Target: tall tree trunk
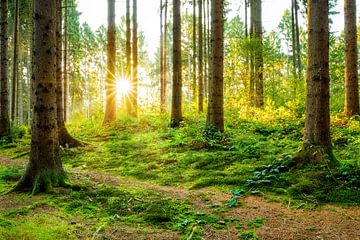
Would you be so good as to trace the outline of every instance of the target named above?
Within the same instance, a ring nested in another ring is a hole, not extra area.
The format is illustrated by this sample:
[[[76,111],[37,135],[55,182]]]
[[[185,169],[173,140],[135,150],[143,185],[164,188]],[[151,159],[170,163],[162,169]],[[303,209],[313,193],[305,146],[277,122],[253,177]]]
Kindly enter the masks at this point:
[[[359,104],[359,96],[358,73],[358,63],[357,38],[356,15],[356,0],[344,0],[345,23],[345,27],[344,31],[345,35],[345,60],[346,64],[345,73],[345,107],[344,111],[347,116],[352,116],[360,113]]]
[[[257,48],[255,52],[255,74],[256,78],[255,82],[256,96],[256,100],[257,107],[262,107],[264,103],[263,94],[263,57],[262,36],[262,5],[261,0],[255,0],[256,2],[256,14],[255,12],[256,17],[255,22],[254,31],[256,38],[257,44]]]
[[[69,92],[68,73],[67,69],[68,59],[68,20],[69,14],[68,7],[68,0],[65,0],[65,4],[64,9],[65,10],[64,17],[64,27],[63,31],[64,33],[64,37],[63,64],[63,111],[63,115],[64,121],[67,121],[68,117],[68,110],[67,112],[68,106],[68,96]]]
[[[208,47],[207,42],[208,44],[207,37],[207,31],[208,27],[207,22],[206,3],[206,0],[203,0],[203,10],[204,22],[203,26],[204,26],[203,36],[204,51],[203,49],[204,58],[203,56],[204,62],[204,73],[203,77],[204,87],[204,98],[207,98],[208,92],[208,52]]]
[[[13,124],[16,124],[17,109],[16,106],[18,105],[17,98],[18,78],[18,61],[19,63],[18,56],[18,52],[19,43],[18,45],[19,27],[19,0],[15,0],[15,12],[14,31],[13,42],[14,46],[13,51],[13,59],[12,86],[12,90],[11,111],[11,120]]]
[[[57,7],[56,0],[35,0],[35,16],[34,28],[35,32],[34,57],[35,102],[31,144],[30,159],[25,172],[16,187],[15,190],[38,191],[47,191],[51,190],[53,186],[63,185],[65,175],[59,155],[59,148],[57,128],[56,87],[56,9]]]
[[[115,34],[116,30],[115,25],[115,0],[108,0],[108,25],[107,40],[108,40],[107,47],[107,65],[106,90],[106,105],[104,123],[105,124],[113,122],[116,118],[116,93],[115,70],[115,55],[116,51],[115,46]]]
[[[196,1],[198,0],[194,0],[192,1],[193,5],[193,40],[192,38],[193,42],[193,83],[192,85],[193,99],[196,100],[197,92],[196,94],[197,84],[197,79],[196,60],[197,51],[196,34],[196,13]]]
[[[250,79],[249,58],[249,50],[247,47],[246,52],[246,60],[245,58],[246,74],[247,76],[245,81],[244,82],[245,89],[248,89]],[[244,4],[245,20],[245,37],[246,41],[248,41],[248,37],[249,33],[248,28],[248,7],[249,3],[248,0],[244,0]]]
[[[138,113],[138,75],[137,77],[138,71],[138,36],[137,9],[137,0],[133,0],[133,28],[132,41],[133,45],[132,50],[133,63],[132,70],[132,82],[131,87],[132,85],[132,90],[130,93],[131,100],[132,104],[132,109],[131,114],[133,117],[137,117]]]
[[[224,131],[224,111],[223,107],[224,103],[223,94],[223,71],[224,49],[224,0],[213,0],[211,7],[211,17],[212,25],[211,29],[212,55],[212,77],[209,83],[209,97],[207,119],[207,128],[213,128],[218,131]]]
[[[131,84],[131,76],[132,78],[131,71],[131,28],[130,9],[130,0],[126,0],[126,80],[130,82]],[[126,105],[127,112],[130,116],[132,111],[131,100],[131,96],[130,95],[128,96],[122,96],[125,104],[127,104]],[[131,93],[132,92],[128,93],[131,94]]]
[[[302,78],[302,71],[301,54],[300,38],[299,23],[298,15],[299,9],[297,0],[294,0],[295,6],[295,23],[296,39],[296,43],[297,59],[298,77],[300,81]]]
[[[181,53],[181,9],[180,11],[181,1],[179,0],[173,0],[173,72],[172,101],[171,116],[171,120],[170,127],[178,127],[183,119],[182,114],[182,76]]]
[[[165,103],[164,84],[164,46],[163,48],[164,43],[163,24],[163,5],[162,0],[160,0],[160,57],[159,55],[160,61],[160,108],[161,112],[165,112]]]
[[[0,30],[1,58],[0,77],[1,81],[0,86],[1,91],[0,102],[0,137],[10,137],[10,130],[9,109],[9,105],[8,82],[8,28],[7,30],[8,22],[7,18],[8,14],[8,5],[7,0],[1,0],[0,24]]]
[[[207,42],[208,48],[207,50],[208,66],[207,88],[206,89],[207,93],[207,97],[208,97],[209,91],[209,84],[211,77],[212,72],[211,67],[211,47],[211,39],[210,32],[211,28],[210,21],[210,4],[209,0],[205,0],[207,1],[207,27],[208,25],[207,32]]]
[[[29,92],[28,94],[29,98],[28,107],[29,111],[28,116],[28,125],[31,126],[31,122],[33,117],[33,110],[35,95],[34,96],[35,92],[34,90],[35,88],[34,84],[33,67],[34,69],[33,62],[33,56],[34,36],[34,19],[33,15],[34,11],[34,5],[33,0],[31,0],[29,4],[29,34],[30,32],[29,40],[30,38],[29,45],[29,61],[28,65],[29,79]]]
[[[255,75],[254,68],[255,60],[254,62],[255,51],[254,46],[255,36],[254,29],[256,17],[256,9],[255,0],[249,0],[250,2],[250,32],[249,30],[250,36],[251,45],[250,48],[250,67],[249,65],[250,71],[249,91],[249,93],[250,105],[254,106],[255,98]]]
[[[325,154],[331,153],[330,122],[329,97],[329,23],[328,19],[329,9],[329,5],[328,0],[322,0],[314,1],[308,0],[308,53],[307,76],[306,116],[305,117],[304,146],[305,157],[297,164],[302,165],[308,163],[323,162]]]
[[[163,83],[164,87],[163,89],[165,108],[166,106],[167,88],[167,27],[168,5],[168,0],[165,0],[164,19],[164,41],[163,45],[164,49],[163,50]]]
[[[62,7],[61,0],[56,0],[57,4],[56,25],[56,96],[57,114],[58,136],[60,146],[67,147],[77,147],[81,146],[81,143],[72,137],[67,130],[65,126],[64,120],[63,101],[62,75],[62,35],[61,31],[62,21]]]
[[[203,30],[202,11],[202,0],[198,0],[198,110],[199,112],[203,112],[203,100],[204,96],[203,81]]]
[[[293,67],[293,77],[295,84],[295,92],[294,96],[296,96],[297,84],[297,70],[296,45],[296,39],[295,20],[295,5],[294,0],[292,0],[291,5],[291,27],[292,39],[292,43]]]

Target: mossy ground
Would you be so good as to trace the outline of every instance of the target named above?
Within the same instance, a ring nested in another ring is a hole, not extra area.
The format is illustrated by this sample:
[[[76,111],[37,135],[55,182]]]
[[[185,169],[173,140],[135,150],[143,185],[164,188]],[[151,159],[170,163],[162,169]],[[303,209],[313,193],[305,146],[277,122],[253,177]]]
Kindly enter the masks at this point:
[[[357,206],[360,204],[360,125],[357,119],[348,120],[334,116],[332,120],[332,136],[335,155],[342,165],[332,170],[326,164],[306,167],[301,169],[289,169],[285,163],[291,159],[302,146],[303,121],[290,114],[272,112],[267,114],[263,112],[253,110],[235,114],[227,118],[225,135],[205,130],[203,115],[186,119],[179,129],[168,128],[169,120],[163,116],[146,115],[137,119],[121,117],[112,126],[102,126],[100,117],[69,125],[70,130],[76,138],[86,143],[85,147],[62,150],[62,159],[69,178],[70,188],[57,188],[53,194],[32,196],[20,194],[9,194],[1,196],[0,213],[0,239],[76,239],[81,238],[118,239],[116,234],[125,233],[125,239],[173,239],[204,236],[208,236],[210,228],[221,232],[225,228],[239,229],[235,235],[241,239],[256,239],[256,227],[247,227],[247,221],[255,221],[259,217],[255,215],[248,219],[238,219],[228,220],[225,216],[230,207],[241,206],[241,198],[250,195],[261,195],[267,201],[280,203],[291,208],[317,207],[326,203]],[[6,157],[0,163],[0,192],[7,192],[23,173],[25,163],[22,159],[26,158],[29,153],[29,133],[27,129],[19,129],[21,134],[11,142],[1,142],[1,155]],[[197,195],[201,200],[188,199],[180,197],[176,194],[166,194],[143,184],[123,184],[110,179],[117,176],[134,181],[184,190],[224,192],[222,200],[211,194]],[[89,177],[89,173],[110,178],[103,181],[93,177]]]

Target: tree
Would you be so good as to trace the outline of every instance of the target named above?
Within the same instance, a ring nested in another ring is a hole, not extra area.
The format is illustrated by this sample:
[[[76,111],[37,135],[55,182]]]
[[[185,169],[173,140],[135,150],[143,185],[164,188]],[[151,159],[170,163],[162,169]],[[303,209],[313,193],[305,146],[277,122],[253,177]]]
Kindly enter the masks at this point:
[[[204,0],[198,0],[198,110],[199,112],[203,112],[203,102],[204,96],[203,67],[203,35],[202,8],[202,1]]]
[[[138,29],[137,24],[138,26],[137,19],[137,0],[133,0],[133,24],[132,45],[133,43],[132,50],[133,63],[132,70],[132,80],[130,96],[132,109],[131,112],[132,117],[136,117],[138,113],[138,81],[137,77],[138,59]]]
[[[13,40],[13,46],[14,44],[13,53],[13,59],[12,80],[12,84],[11,105],[11,120],[15,125],[15,119],[17,115],[17,107],[18,103],[17,99],[18,93],[17,95],[18,81],[18,74],[19,76],[18,69],[18,65],[19,59],[18,61],[19,52],[18,47],[19,49],[19,43],[18,39],[19,35],[19,0],[15,0],[15,12]]]
[[[112,122],[116,119],[116,93],[115,70],[115,55],[116,51],[115,46],[115,6],[115,0],[108,0],[108,26],[107,37],[108,41],[107,46],[107,73],[105,86],[106,90],[106,105],[104,123],[105,124]]]
[[[56,10],[58,6],[56,0],[35,0],[34,13],[34,49],[33,53],[34,69],[35,103],[34,108],[32,128],[31,145],[30,159],[25,172],[15,188],[15,190],[29,190],[34,192],[41,191],[49,191],[54,186],[64,185],[64,179],[65,175],[59,155],[59,147],[57,127],[56,98],[56,36]]]
[[[193,94],[193,98],[195,101],[196,97],[197,74],[196,65],[196,54],[197,50],[196,35],[196,1],[198,0],[194,0],[192,1],[193,7],[193,36],[192,42],[193,40],[193,53],[192,58],[193,68],[192,73],[193,71],[193,84],[192,88]]]
[[[309,1],[308,2],[308,52],[307,75],[307,85],[306,108],[304,138],[302,157],[297,158],[297,165],[303,165],[309,163],[323,162],[327,156],[332,156],[330,132],[329,88],[329,4],[328,0]]]
[[[171,120],[170,127],[178,127],[183,119],[182,114],[182,76],[181,53],[181,13],[180,9],[181,1],[179,0],[173,0],[173,76],[172,97]]]
[[[211,60],[212,70],[211,79],[209,83],[209,98],[208,102],[207,125],[208,128],[213,128],[217,131],[224,131],[224,111],[223,107],[224,103],[223,94],[223,71],[224,49],[224,36],[223,38],[224,30],[224,0],[213,0],[211,7],[211,23],[212,21],[211,30],[212,55]]]
[[[344,30],[345,46],[345,64],[346,62],[345,71],[345,107],[344,111],[347,116],[352,116],[360,113],[359,105],[358,66],[357,36],[356,17],[356,0],[344,0],[345,26]]]
[[[130,0],[126,0],[126,80],[130,82],[131,82],[131,29],[130,10]],[[124,96],[124,101],[125,101],[128,114],[131,114],[132,110],[131,109],[131,102],[129,98],[129,97]]]
[[[0,77],[1,81],[0,86],[1,91],[0,102],[0,137],[5,137],[10,135],[9,107],[8,83],[8,37],[7,28],[8,24],[7,20],[8,12],[8,5],[7,0],[1,0],[0,11],[0,30],[1,58]]]
[[[163,5],[162,0],[160,0],[160,43],[160,108],[161,112],[164,112],[165,110],[165,95],[164,76],[164,43],[163,24]]]
[[[256,47],[254,59],[255,63],[254,62],[255,72],[255,79],[256,99],[256,103],[257,107],[262,107],[264,103],[264,99],[263,78],[263,56],[262,35],[262,5],[261,0],[255,0],[255,15],[254,32],[257,44]]]
[[[64,27],[63,31],[64,35],[63,40],[64,40],[63,65],[63,90],[64,88],[63,97],[63,116],[65,122],[67,120],[67,116],[68,102],[67,103],[68,97],[68,85],[69,87],[68,78],[67,64],[68,62],[68,25],[69,13],[68,8],[69,8],[67,0],[65,0],[65,4],[64,9],[65,9],[64,16]]]
[[[76,147],[81,146],[80,142],[75,139],[70,135],[65,126],[64,120],[63,101],[62,78],[62,40],[61,27],[62,13],[61,0],[56,0],[57,2],[56,25],[56,92],[57,114],[58,136],[60,146],[67,147]]]

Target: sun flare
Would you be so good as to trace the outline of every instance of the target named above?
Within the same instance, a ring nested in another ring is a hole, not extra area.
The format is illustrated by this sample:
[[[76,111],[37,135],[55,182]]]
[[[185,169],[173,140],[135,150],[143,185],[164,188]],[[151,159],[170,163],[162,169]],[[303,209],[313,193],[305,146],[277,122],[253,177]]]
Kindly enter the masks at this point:
[[[129,94],[131,90],[131,84],[128,80],[124,79],[121,79],[117,80],[116,84],[117,94],[120,96],[125,96],[129,95]]]

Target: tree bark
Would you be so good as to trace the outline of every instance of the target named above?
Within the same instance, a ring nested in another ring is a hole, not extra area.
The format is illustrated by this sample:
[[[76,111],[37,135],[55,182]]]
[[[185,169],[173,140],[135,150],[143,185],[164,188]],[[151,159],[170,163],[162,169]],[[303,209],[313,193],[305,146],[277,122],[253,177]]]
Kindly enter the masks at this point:
[[[203,112],[203,106],[204,92],[203,85],[204,87],[203,80],[203,31],[202,12],[202,0],[198,0],[198,110],[199,112]]]
[[[167,87],[167,18],[168,10],[167,12],[168,6],[168,0],[165,0],[164,19],[164,43],[163,48],[164,46],[163,53],[163,85],[164,85],[163,90],[165,107],[166,110]]]
[[[193,99],[196,100],[197,91],[196,93],[197,85],[197,81],[196,58],[197,52],[196,33],[196,27],[197,23],[196,16],[196,1],[198,0],[193,0],[193,40],[193,62],[193,83],[192,85]]]
[[[60,146],[67,147],[77,147],[81,146],[81,143],[71,136],[67,130],[64,121],[63,100],[62,77],[62,40],[61,27],[62,13],[61,0],[56,0],[57,2],[56,25],[56,94],[57,114],[58,136]]]
[[[131,83],[131,77],[132,79],[131,70],[131,28],[130,9],[130,0],[126,0],[126,80],[130,82],[128,83]],[[122,96],[123,100],[126,105],[127,112],[130,116],[132,112],[131,100],[130,99],[130,95],[128,96]],[[132,92],[128,93],[131,94],[131,93]]]
[[[173,76],[172,97],[171,120],[170,127],[178,127],[183,119],[182,114],[182,77],[181,54],[181,9],[180,11],[181,1],[179,0],[173,0]]]
[[[293,76],[295,83],[295,92],[294,96],[296,96],[296,88],[297,74],[297,70],[296,45],[296,38],[295,21],[295,5],[294,0],[292,0],[291,9],[291,27],[292,39],[292,43],[293,65]]]
[[[301,158],[296,158],[297,166],[313,163],[324,162],[326,155],[331,154],[330,121],[329,98],[329,20],[328,16],[329,12],[329,5],[328,0],[322,0],[314,1],[308,0],[308,53],[307,76],[306,114],[305,119],[304,144],[303,145],[304,150]]]
[[[211,7],[211,19],[212,25],[211,29],[212,57],[211,61],[212,67],[212,77],[209,83],[209,97],[207,119],[207,128],[213,128],[217,131],[224,131],[224,111],[223,107],[224,103],[223,94],[223,78],[224,44],[224,0],[213,0]]]
[[[249,90],[249,95],[250,105],[255,105],[255,70],[254,65],[255,63],[254,58],[255,54],[255,50],[253,46],[255,44],[251,44],[250,49],[250,66],[249,64],[250,71]],[[249,31],[250,39],[251,43],[253,43],[255,38],[254,28],[256,19],[256,9],[255,0],[249,0],[250,2],[250,27]]]
[[[8,82],[8,32],[7,28],[8,24],[7,20],[8,12],[8,5],[7,0],[1,0],[0,25],[0,34],[1,54],[1,58],[0,77],[1,81],[0,86],[1,91],[0,102],[0,137],[10,137],[10,130],[9,109],[9,105]]]
[[[18,52],[19,43],[18,45],[19,29],[19,0],[15,0],[15,9],[14,30],[13,41],[14,46],[13,53],[13,60],[12,85],[11,106],[11,118],[12,124],[16,124],[17,110],[18,100],[17,102],[18,78],[18,61],[19,63],[18,56]]]
[[[133,0],[133,28],[132,41],[133,45],[132,50],[133,63],[132,70],[132,82],[131,87],[132,85],[132,91],[130,91],[130,96],[132,104],[132,107],[131,116],[136,117],[137,117],[138,113],[138,80],[137,76],[138,72],[138,36],[137,9],[137,0]]]
[[[161,112],[165,112],[165,103],[164,84],[164,45],[163,47],[164,42],[163,25],[163,5],[162,0],[160,0],[160,57],[159,55],[160,61],[160,108]]]
[[[262,107],[264,103],[263,94],[264,90],[263,89],[263,57],[262,36],[262,5],[261,0],[255,0],[256,2],[256,7],[255,12],[256,18],[255,20],[254,31],[256,38],[257,44],[257,48],[255,52],[255,77],[256,101],[257,107]]]
[[[68,105],[68,85],[69,87],[68,78],[68,73],[67,69],[68,59],[68,20],[68,4],[67,0],[65,0],[65,4],[64,9],[65,9],[64,18],[64,30],[63,28],[64,36],[64,42],[63,61],[63,115],[64,121],[67,121],[68,117],[68,111],[67,113]]]
[[[300,37],[299,24],[298,13],[299,9],[298,8],[298,4],[297,0],[294,0],[295,7],[294,12],[295,10],[295,23],[296,41],[297,61],[298,75],[298,79],[301,80],[302,78],[302,69],[301,54]]]
[[[108,0],[108,28],[107,37],[108,41],[107,48],[107,64],[108,70],[107,68],[106,87],[106,105],[105,112],[104,125],[115,121],[116,117],[116,93],[115,70],[115,55],[116,51],[115,46],[115,30],[116,32],[115,23],[115,0]]]
[[[35,42],[34,47],[34,70],[35,92],[35,99],[34,114],[32,128],[32,134],[30,159],[25,172],[15,188],[15,190],[36,192],[39,191],[50,191],[53,186],[64,185],[64,177],[65,175],[59,155],[59,147],[57,127],[56,88],[56,9],[57,7],[56,0],[35,0],[35,15],[34,29],[35,34],[34,38]]]
[[[346,65],[345,70],[345,107],[344,111],[346,115],[350,117],[356,115],[360,113],[359,104],[359,96],[358,73],[358,63],[357,38],[356,15],[356,0],[344,0],[345,26],[344,30],[345,38],[345,61]]]

